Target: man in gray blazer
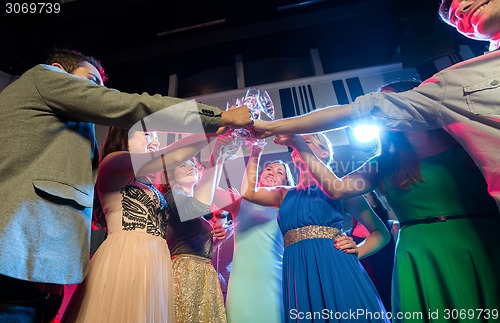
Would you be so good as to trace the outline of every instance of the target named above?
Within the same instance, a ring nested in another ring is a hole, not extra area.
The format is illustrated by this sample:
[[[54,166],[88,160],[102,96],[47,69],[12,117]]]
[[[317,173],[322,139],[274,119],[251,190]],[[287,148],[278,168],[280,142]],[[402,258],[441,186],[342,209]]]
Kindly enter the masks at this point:
[[[224,111],[215,107],[193,102],[195,113],[182,107],[185,101],[179,98],[124,93],[101,86],[105,77],[101,64],[94,59],[73,51],[60,51],[51,56],[47,64],[38,65],[29,70],[0,93],[0,141],[2,145],[0,152],[0,196],[2,200],[0,218],[0,319],[16,318],[23,322],[50,320],[57,312],[61,297],[63,284],[80,283],[86,275],[89,256],[90,228],[97,152],[94,124],[119,127],[128,129],[152,113],[159,114],[166,123],[158,122],[157,116],[154,124],[158,131],[215,133],[224,127],[232,128],[251,127],[252,123],[249,110],[245,107]],[[55,300],[52,313],[48,300]]]

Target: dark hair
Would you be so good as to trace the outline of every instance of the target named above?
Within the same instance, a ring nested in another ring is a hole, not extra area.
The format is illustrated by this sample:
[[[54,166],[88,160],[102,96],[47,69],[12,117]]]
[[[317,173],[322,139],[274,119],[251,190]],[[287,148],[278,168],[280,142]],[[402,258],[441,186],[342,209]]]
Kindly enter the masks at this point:
[[[100,161],[101,161],[108,155],[113,152],[118,151],[128,151],[128,146],[129,132],[128,130],[115,127],[110,127],[104,144],[101,150]],[[93,230],[102,229],[107,230],[107,225],[105,219],[105,215],[103,212],[101,203],[98,196],[96,187],[95,185],[94,194],[93,208],[92,225]]]
[[[425,180],[422,175],[418,156],[403,132],[399,131],[384,131],[380,136],[382,149],[380,157],[381,172],[379,179],[387,178],[390,186],[405,190],[410,189],[412,185]],[[458,145],[458,142],[448,134],[445,130],[440,128],[440,129],[427,130],[428,135],[436,138],[440,141],[452,145]],[[384,182],[380,180],[379,185],[380,192],[384,194],[386,193]]]
[[[403,132],[399,131],[384,131],[380,133],[381,149],[380,162],[381,178],[387,178],[390,186],[399,188],[405,190],[409,189],[413,184],[423,180],[419,164],[419,160],[415,151]],[[382,193],[386,193],[384,180],[380,180],[379,184],[379,188]]]
[[[391,231],[392,222],[389,214],[388,207],[385,201],[385,198],[379,195],[376,190],[374,190],[364,194],[363,193],[364,199],[368,194],[371,198],[373,203],[368,203],[374,212],[380,219],[385,225],[389,232]],[[359,222],[355,217],[352,217],[352,228],[355,228]],[[351,233],[352,236],[352,230]]]
[[[160,183],[155,184],[156,188],[164,195],[166,195],[168,191],[172,190],[172,187],[171,182],[175,182],[175,180],[173,177],[170,181],[168,177],[172,177],[174,168],[170,169],[164,169],[164,170],[161,174],[161,178]],[[203,174],[203,172],[205,168],[201,162],[196,157],[192,157],[180,165],[190,162],[188,163],[190,163],[198,170],[200,179]]]
[[[422,82],[415,80],[417,79],[411,79],[413,80],[399,81],[394,81],[386,84],[379,88],[378,92],[396,92],[398,93],[407,91],[419,86]]]
[[[388,178],[388,185],[406,190],[410,188],[413,184],[423,180],[420,168],[417,154],[403,132],[397,131],[384,131],[380,133],[381,154],[380,158],[381,172],[381,178]],[[379,92],[394,92],[398,93],[410,90],[417,86],[421,83],[413,79],[403,81],[399,80],[388,83],[380,87]],[[380,179],[379,186],[380,191],[385,195],[385,181]]]
[[[447,23],[451,25],[450,19],[449,14],[450,16],[450,9],[452,2],[452,0],[442,0],[441,4],[440,4],[438,12],[442,20]]]
[[[46,64],[50,65],[56,63],[60,64],[64,69],[67,73],[72,73],[78,68],[83,66],[84,62],[87,62],[94,66],[98,71],[104,83],[108,78],[100,61],[93,57],[85,55],[75,50],[63,49],[53,49],[49,54],[45,62]]]
[[[120,151],[128,151],[129,130],[116,127],[110,127],[108,131],[106,139],[101,150],[100,159],[101,161],[108,155],[113,152]]]
[[[374,202],[372,206],[371,206],[373,210],[382,221],[389,228],[387,224],[390,219],[388,209],[386,205],[384,204],[383,199],[376,191],[376,189],[365,194],[366,195],[370,195],[373,201]]]
[[[403,132],[399,131],[385,131],[380,133],[381,153],[379,160],[381,167],[381,172],[379,176],[379,189],[381,193],[386,194],[385,184],[383,179],[387,178],[390,186],[405,190],[410,189],[412,185],[424,180],[421,171],[418,156],[414,149]],[[413,89],[421,83],[413,79],[409,81],[398,81],[389,83],[381,87],[379,91],[404,92]],[[451,144],[458,144],[444,129],[426,130],[428,134],[437,138],[441,141]]]

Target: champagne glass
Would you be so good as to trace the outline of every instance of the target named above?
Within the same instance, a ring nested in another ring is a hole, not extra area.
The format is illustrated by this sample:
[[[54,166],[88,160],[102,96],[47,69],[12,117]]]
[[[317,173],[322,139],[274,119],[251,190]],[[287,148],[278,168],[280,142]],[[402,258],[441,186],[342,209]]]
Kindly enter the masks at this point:
[[[260,110],[259,101],[260,91],[254,87],[250,87],[247,91],[243,102],[251,111],[253,121],[254,120],[256,120],[260,118]]]
[[[236,159],[237,157],[236,153],[242,145],[245,138],[244,138],[234,133],[240,129],[238,129],[231,132],[232,139],[230,144],[223,146],[219,152],[220,156],[221,156],[228,160]],[[244,97],[236,97],[238,98],[233,98],[227,101],[226,106],[226,111],[228,111],[231,107],[236,106],[234,107],[239,107],[243,105]]]
[[[254,120],[259,119],[260,117],[259,97],[260,91],[254,87],[250,87],[247,91],[243,101],[243,104],[249,108],[251,112],[252,118]],[[241,129],[237,129],[232,133],[236,136],[242,138],[250,138],[251,136],[250,131],[244,128],[239,128]]]
[[[259,111],[261,111],[272,120],[275,118],[274,105],[271,98],[270,97],[268,92],[264,90],[260,90],[259,93],[258,99]],[[266,145],[267,144],[265,140],[263,139],[255,139],[252,144],[255,146],[258,146],[262,147]],[[259,114],[259,118],[260,120],[260,116]]]
[[[236,97],[238,98],[233,98],[227,101],[226,106],[226,111],[230,109],[233,105],[234,106],[238,107],[244,104],[243,103],[244,98],[242,97]]]
[[[255,138],[251,144],[254,146],[258,146],[263,147],[268,143],[264,140],[266,139],[259,139]]]
[[[261,110],[273,121],[275,117],[275,112],[274,105],[267,91],[262,91],[251,86],[247,91],[244,98],[235,98],[227,102],[227,110],[232,106],[240,106],[244,104],[246,106],[250,109],[252,119],[256,120],[260,119]],[[266,145],[266,141],[262,139],[247,140],[251,137],[251,132],[243,128],[234,130],[231,134],[233,139],[230,145],[228,145],[223,153],[229,155],[233,152],[234,149],[244,146],[249,147],[253,145],[262,147]]]
[[[274,105],[270,97],[268,92],[264,90],[259,91],[258,101],[259,107],[261,111],[265,113],[271,120],[274,120],[275,116],[275,110]]]
[[[221,157],[225,159],[226,160],[232,160],[237,158],[236,152],[239,150],[240,144],[234,140],[237,138],[233,138],[231,144],[227,145],[221,147],[219,151],[219,157]]]

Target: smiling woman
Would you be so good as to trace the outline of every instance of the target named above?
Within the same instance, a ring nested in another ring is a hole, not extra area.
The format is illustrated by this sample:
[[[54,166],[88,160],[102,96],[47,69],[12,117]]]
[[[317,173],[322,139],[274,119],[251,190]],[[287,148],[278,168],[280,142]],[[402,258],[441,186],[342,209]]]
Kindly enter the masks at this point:
[[[238,207],[232,214],[235,226],[234,237],[235,246],[226,302],[228,319],[228,323],[247,323],[256,322],[279,323],[283,322],[282,264],[283,252],[283,238],[277,222],[278,211],[276,208],[261,206],[238,197]],[[259,178],[259,187],[274,187],[285,186],[289,187],[294,185],[294,180],[289,165],[280,160],[274,160],[264,167]]]
[[[275,143],[293,147],[292,158],[295,165],[300,171],[299,184],[293,187],[283,187],[268,188],[256,186],[255,174],[262,149],[253,148],[247,167],[247,177],[248,185],[243,194],[244,199],[265,206],[279,208],[278,223],[284,242],[282,279],[283,311],[281,319],[288,323],[304,319],[315,322],[336,319],[333,317],[321,316],[321,313],[347,313],[354,308],[365,310],[372,313],[381,313],[385,310],[371,280],[358,261],[358,257],[367,256],[381,248],[389,238],[388,231],[362,198],[354,199],[346,202],[353,215],[368,227],[371,233],[358,248],[351,238],[341,234],[343,223],[343,216],[341,212],[341,202],[326,193],[324,177],[331,172],[328,166],[332,161],[333,155],[331,143],[323,133],[306,135],[276,136]],[[384,318],[366,318],[364,322],[389,322]]]
[[[148,161],[153,158],[149,169],[159,173],[163,168],[162,156],[164,155],[167,167],[177,166],[172,160],[186,160],[207,144],[204,135],[194,136],[181,139],[177,143],[160,150],[156,132],[130,132],[124,129],[112,127],[109,132],[103,147],[96,188],[93,223],[95,227],[105,229],[109,234],[91,259],[89,273],[84,281],[76,290],[69,304],[63,322],[175,322],[173,290],[173,277],[169,250],[166,243],[167,209],[167,202],[148,176],[137,176],[131,160],[146,156]]]
[[[202,322],[213,322],[222,323],[226,322],[226,317],[222,292],[219,282],[217,273],[211,262],[212,253],[216,242],[225,239],[226,235],[225,230],[220,223],[215,223],[205,218],[211,214],[210,207],[215,193],[215,184],[220,177],[222,164],[227,155],[220,152],[222,146],[221,139],[218,138],[213,148],[213,155],[217,156],[214,161],[215,165],[206,169],[202,165],[197,159],[193,158],[174,168],[167,169],[165,174],[167,183],[162,191],[168,203],[169,219],[166,232],[168,245],[172,258],[172,262],[174,286],[174,305],[177,322],[181,323]]]

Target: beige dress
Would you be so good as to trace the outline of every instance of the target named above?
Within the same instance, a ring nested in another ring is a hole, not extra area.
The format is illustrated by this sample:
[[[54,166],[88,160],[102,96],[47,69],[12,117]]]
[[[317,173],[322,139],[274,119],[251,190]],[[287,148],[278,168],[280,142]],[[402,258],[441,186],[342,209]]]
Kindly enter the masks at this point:
[[[170,254],[165,238],[166,216],[166,203],[163,197],[154,187],[135,180],[120,191],[111,193],[99,193],[108,226],[108,235],[91,260],[89,272],[83,283],[79,286],[72,299],[64,318],[64,322],[76,322],[107,323],[120,322],[168,323],[175,322],[172,270]]]

